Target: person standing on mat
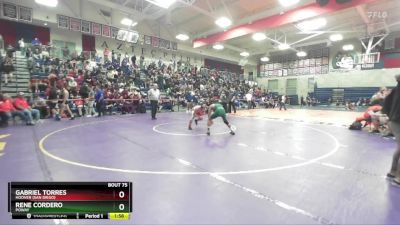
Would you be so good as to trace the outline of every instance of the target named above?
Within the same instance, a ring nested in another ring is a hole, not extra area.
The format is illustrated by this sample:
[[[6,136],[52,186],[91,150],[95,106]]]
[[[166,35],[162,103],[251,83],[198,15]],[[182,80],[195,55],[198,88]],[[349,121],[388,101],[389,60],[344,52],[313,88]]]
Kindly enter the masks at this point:
[[[104,99],[104,92],[101,86],[98,86],[96,91],[95,96],[96,110],[98,114],[97,117],[102,117],[100,116],[104,115],[105,102]]]
[[[282,106],[286,112],[287,109],[286,108],[286,98],[287,98],[285,94],[281,96],[280,107],[279,111],[280,110],[282,110]]]
[[[156,115],[158,108],[158,104],[160,97],[160,92],[157,84],[153,84],[153,88],[148,91],[148,96],[150,101],[151,107],[151,114],[152,120],[157,120]]]
[[[232,87],[229,93],[228,100],[229,101],[228,106],[228,113],[229,113],[233,112],[231,110],[233,107],[233,111],[236,115],[236,108],[235,104],[236,98],[236,90],[233,88]]]
[[[389,117],[389,126],[392,132],[395,137],[397,144],[397,148],[393,156],[392,165],[390,171],[387,175],[388,179],[393,179],[394,184],[400,185],[400,74],[396,76],[397,86],[393,89],[391,93],[385,98],[384,105],[382,111],[384,113]]]
[[[192,125],[194,119],[196,125],[197,127],[198,121],[202,120],[206,110],[206,105],[200,103],[200,105],[198,105],[193,108],[192,117],[189,123],[188,129],[191,130],[192,130]]]
[[[213,120],[216,118],[221,117],[226,125],[229,127],[231,136],[232,135],[235,135],[234,131],[233,131],[231,126],[227,120],[226,115],[226,113],[222,105],[217,103],[213,104],[211,104],[208,108],[208,120],[207,127],[208,125],[207,131],[207,135],[210,136],[210,128],[213,124]]]

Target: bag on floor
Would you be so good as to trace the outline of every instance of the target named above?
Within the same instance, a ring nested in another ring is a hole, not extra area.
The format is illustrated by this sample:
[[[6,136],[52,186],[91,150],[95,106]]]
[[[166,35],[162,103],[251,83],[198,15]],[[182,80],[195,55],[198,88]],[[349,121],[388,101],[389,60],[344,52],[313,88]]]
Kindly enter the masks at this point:
[[[362,123],[358,121],[356,121],[352,123],[349,127],[350,130],[362,130]]]
[[[142,104],[139,104],[138,108],[138,112],[141,113],[146,113],[146,108],[144,103],[140,103]]]

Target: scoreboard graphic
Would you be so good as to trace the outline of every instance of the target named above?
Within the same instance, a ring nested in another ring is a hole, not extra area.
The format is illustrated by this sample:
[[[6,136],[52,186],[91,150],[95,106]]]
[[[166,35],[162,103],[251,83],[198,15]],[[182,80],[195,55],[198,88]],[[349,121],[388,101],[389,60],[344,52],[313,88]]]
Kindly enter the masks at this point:
[[[10,182],[8,185],[8,210],[11,214],[13,219],[101,219],[124,220],[129,220],[132,209],[132,182]]]

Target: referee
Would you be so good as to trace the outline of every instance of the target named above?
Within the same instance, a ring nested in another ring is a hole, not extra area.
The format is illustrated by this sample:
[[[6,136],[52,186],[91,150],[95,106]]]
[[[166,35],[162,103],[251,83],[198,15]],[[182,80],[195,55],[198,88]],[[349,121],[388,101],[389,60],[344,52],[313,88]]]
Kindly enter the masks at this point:
[[[156,120],[156,113],[158,109],[158,103],[160,96],[160,92],[157,84],[153,84],[152,89],[151,88],[148,92],[148,96],[150,101],[151,107],[151,114],[152,120]]]

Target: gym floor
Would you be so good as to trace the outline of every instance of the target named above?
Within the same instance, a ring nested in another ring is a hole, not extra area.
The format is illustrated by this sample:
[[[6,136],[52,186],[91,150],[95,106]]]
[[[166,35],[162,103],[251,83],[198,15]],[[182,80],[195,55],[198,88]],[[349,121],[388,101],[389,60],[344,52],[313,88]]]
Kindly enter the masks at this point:
[[[134,190],[132,219],[119,224],[400,224],[400,189],[384,178],[390,167],[392,155],[396,147],[395,141],[362,131],[351,131],[346,128],[359,113],[293,109],[283,112],[272,110],[239,111],[236,115],[229,115],[228,119],[236,129],[236,136],[229,135],[227,128],[220,119],[216,119],[209,138],[206,134],[206,121],[200,121],[193,131],[186,130],[190,115],[185,113],[158,113],[158,120],[152,121],[149,114],[114,116],[99,118],[83,118],[72,121],[66,120],[59,122],[48,120],[34,126],[15,125],[1,130],[1,141],[6,143],[5,149],[0,153],[0,194],[2,200],[0,204],[0,224],[61,224],[60,221],[12,221],[7,211],[7,182],[14,181],[132,181]],[[69,221],[62,224],[99,224],[99,221]],[[101,221],[101,224],[115,224],[115,221]]]

